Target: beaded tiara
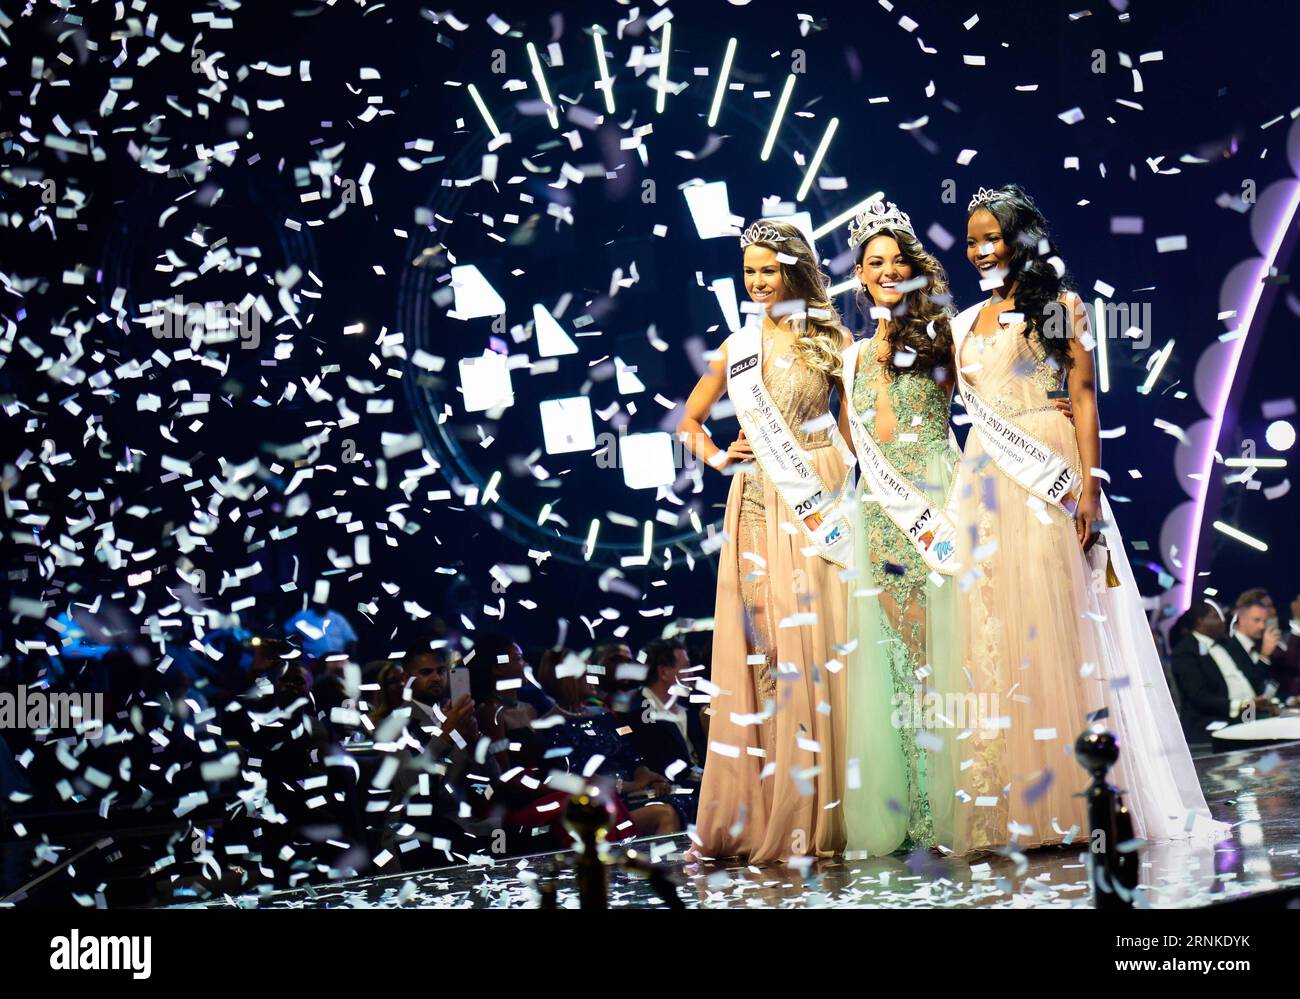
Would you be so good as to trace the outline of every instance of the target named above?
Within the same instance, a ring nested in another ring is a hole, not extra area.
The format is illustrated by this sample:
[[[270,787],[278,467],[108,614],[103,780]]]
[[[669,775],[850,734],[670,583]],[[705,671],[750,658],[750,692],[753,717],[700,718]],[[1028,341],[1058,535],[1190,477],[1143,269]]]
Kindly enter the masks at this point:
[[[883,229],[892,229],[905,231],[914,237],[916,235],[908,215],[900,210],[893,202],[883,202],[878,200],[872,202],[854,218],[849,227],[849,247],[855,248],[866,243],[878,232]]]

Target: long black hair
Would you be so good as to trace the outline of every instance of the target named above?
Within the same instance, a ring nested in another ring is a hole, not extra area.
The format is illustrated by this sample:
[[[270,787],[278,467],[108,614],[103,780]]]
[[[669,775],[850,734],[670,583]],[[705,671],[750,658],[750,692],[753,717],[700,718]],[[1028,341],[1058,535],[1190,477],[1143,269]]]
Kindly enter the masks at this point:
[[[1045,217],[1029,194],[1019,184],[1007,184],[995,190],[992,197],[983,201],[968,212],[968,219],[981,209],[989,211],[998,222],[1004,242],[1013,249],[1007,283],[1016,282],[1016,310],[1025,317],[1024,335],[1029,338],[1036,330],[1046,354],[1068,370],[1072,362],[1070,347],[1072,328],[1068,312],[1056,314],[1065,318],[1057,333],[1043,330],[1050,312],[1059,309],[1058,303],[1063,293],[1073,288],[1073,282],[1054,246]]]

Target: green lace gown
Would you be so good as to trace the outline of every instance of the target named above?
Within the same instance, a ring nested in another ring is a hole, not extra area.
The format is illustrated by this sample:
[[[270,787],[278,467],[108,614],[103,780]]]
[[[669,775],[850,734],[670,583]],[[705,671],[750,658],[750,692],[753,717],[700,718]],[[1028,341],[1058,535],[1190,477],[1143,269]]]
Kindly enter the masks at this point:
[[[849,854],[879,856],[906,849],[951,842],[961,732],[940,699],[961,688],[957,636],[958,588],[955,577],[943,577],[937,586],[928,566],[871,494],[866,479],[859,478],[855,528],[857,577],[850,586],[848,674],[848,725],[845,812]],[[949,441],[949,394],[925,372],[891,372],[877,360],[874,341],[863,344],[850,404],[894,468],[940,508],[946,503],[958,456]]]

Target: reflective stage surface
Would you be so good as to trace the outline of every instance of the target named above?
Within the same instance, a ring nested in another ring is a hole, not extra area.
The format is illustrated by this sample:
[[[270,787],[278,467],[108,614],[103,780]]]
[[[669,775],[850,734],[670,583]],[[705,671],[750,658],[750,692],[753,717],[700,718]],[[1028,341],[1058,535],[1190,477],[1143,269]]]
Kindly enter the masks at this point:
[[[682,864],[685,836],[639,842],[637,849],[671,868],[686,907],[827,907],[1010,908],[1091,906],[1084,840],[1079,845],[957,861],[926,851],[877,859],[820,861],[806,867]],[[1142,848],[1141,904],[1156,907],[1196,907],[1277,889],[1300,887],[1300,742],[1207,756],[1196,760],[1202,785],[1215,818],[1232,823],[1232,837],[1216,845],[1148,844]],[[466,866],[401,874],[208,902],[202,907],[313,908],[427,907],[439,908],[539,907],[538,879],[546,875],[553,853]],[[611,868],[608,887],[611,908],[663,905],[649,881]],[[555,885],[559,907],[577,907],[575,876],[568,868],[560,870]]]

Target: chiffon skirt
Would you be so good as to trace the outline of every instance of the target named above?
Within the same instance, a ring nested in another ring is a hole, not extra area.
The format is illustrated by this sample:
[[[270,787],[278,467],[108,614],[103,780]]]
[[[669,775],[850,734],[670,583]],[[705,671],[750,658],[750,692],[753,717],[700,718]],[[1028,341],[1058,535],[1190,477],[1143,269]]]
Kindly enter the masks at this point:
[[[847,571],[817,555],[773,485],[755,466],[755,471],[735,474],[727,499],[716,602],[708,750],[693,838],[698,852],[707,858],[744,856],[752,863],[782,861],[793,856],[832,856],[844,850],[845,681],[843,657],[847,633]],[[834,446],[819,446],[807,450],[822,481],[833,490],[846,480],[847,468]]]
[[[881,856],[905,847],[943,846],[962,849],[966,838],[956,825],[961,736],[967,726],[958,616],[959,590],[954,577],[932,574],[911,548],[905,535],[873,500],[862,501],[868,490],[865,480],[859,483],[855,538],[857,575],[850,589],[849,612],[850,651],[847,658],[848,720],[845,808],[849,853]],[[927,456],[922,487],[933,503],[943,504],[954,474],[953,455],[946,447]]]
[[[1119,737],[1120,757],[1108,780],[1124,791],[1139,836],[1151,839],[1223,837],[1225,826],[1211,821],[1109,502],[1101,497],[1105,545],[1097,544],[1086,555],[1078,545],[1073,518],[1038,501],[995,467],[972,429],[959,467],[957,488],[968,551],[964,552],[962,625],[965,683],[994,702],[994,722],[970,734],[963,751],[958,806],[974,849],[1013,843],[1021,848],[1086,839],[1088,826],[1081,792],[1091,780],[1073,756],[1075,739],[1088,726],[1090,713],[1105,711],[1102,723]],[[1021,426],[1079,466],[1073,424],[1054,410],[1023,414]]]

